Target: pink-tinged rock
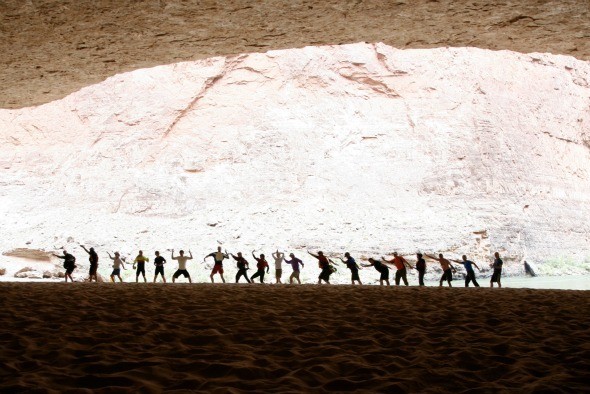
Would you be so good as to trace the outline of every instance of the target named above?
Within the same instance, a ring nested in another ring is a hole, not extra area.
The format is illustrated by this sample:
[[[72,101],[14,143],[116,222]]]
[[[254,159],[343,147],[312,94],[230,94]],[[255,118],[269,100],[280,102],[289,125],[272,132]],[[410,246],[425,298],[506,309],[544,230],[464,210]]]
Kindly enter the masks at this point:
[[[33,108],[0,111],[1,163],[0,212],[3,216],[1,247],[5,250],[26,245],[46,249],[73,246],[67,239],[94,246],[101,252],[119,250],[132,257],[138,249],[190,248],[199,257],[222,243],[231,250],[315,249],[375,256],[398,250],[404,253],[444,251],[454,258],[466,253],[481,261],[497,250],[509,258],[537,263],[563,256],[578,264],[590,256],[590,64],[570,57],[461,48],[398,50],[382,44],[358,44],[341,46],[311,47],[169,65],[117,75],[56,102]]]

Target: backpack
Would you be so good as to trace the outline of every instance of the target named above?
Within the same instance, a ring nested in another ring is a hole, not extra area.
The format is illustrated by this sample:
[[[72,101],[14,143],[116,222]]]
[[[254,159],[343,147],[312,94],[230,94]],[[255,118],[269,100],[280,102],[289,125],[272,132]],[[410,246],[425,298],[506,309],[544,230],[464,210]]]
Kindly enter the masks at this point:
[[[71,255],[69,255],[64,261],[63,266],[66,270],[67,269],[71,267],[73,268],[77,267],[75,265],[76,260],[75,256]]]

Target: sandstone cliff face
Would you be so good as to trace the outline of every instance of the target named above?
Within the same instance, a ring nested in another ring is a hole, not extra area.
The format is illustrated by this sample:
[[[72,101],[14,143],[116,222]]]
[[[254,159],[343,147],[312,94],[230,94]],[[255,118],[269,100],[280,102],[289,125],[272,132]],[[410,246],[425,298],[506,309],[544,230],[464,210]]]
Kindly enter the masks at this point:
[[[299,250],[306,248],[368,256],[392,252],[443,251],[455,258],[466,252],[481,261],[497,250],[516,262],[524,258],[537,263],[564,256],[579,264],[590,256],[590,64],[570,57],[468,49],[397,50],[383,44],[358,44],[275,51],[162,66],[118,75],[52,103],[34,108],[0,111],[1,167],[0,212],[3,216],[1,246],[4,250],[25,246],[46,249],[82,242],[106,249],[132,253],[139,249],[190,248],[198,256],[222,243],[231,251],[260,249],[268,254],[277,247]]]

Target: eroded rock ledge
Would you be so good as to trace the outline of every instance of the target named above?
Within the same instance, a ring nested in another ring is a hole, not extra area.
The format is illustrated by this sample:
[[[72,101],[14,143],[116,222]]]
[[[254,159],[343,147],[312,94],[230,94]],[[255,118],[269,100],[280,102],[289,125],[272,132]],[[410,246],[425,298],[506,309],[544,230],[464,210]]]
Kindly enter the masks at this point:
[[[111,1],[99,0],[9,0],[0,2],[0,82],[0,108],[16,108],[49,102],[118,73],[152,66],[215,56],[317,45],[363,42],[383,42],[397,48],[470,47],[511,50],[525,53],[540,52],[571,55],[584,60],[590,59],[590,9],[588,1],[569,0],[551,1],[524,0],[518,1],[486,1],[418,0],[381,1],[357,0],[296,1],[268,0],[257,2],[247,0],[213,1],[149,0],[140,2],[132,0]]]

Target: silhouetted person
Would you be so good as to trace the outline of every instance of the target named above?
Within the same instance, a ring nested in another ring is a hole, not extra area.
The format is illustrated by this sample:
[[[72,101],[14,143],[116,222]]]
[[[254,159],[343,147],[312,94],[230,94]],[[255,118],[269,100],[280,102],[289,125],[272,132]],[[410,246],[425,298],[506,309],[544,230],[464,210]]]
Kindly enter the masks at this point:
[[[444,258],[443,254],[439,254],[439,258],[426,254],[425,253],[425,257],[438,261],[443,271],[443,275],[441,277],[439,282],[439,286],[442,286],[444,281],[448,282],[449,287],[452,287],[451,280],[452,282],[452,273],[456,271],[449,260]]]
[[[366,267],[374,267],[380,274],[380,285],[384,285],[384,281],[388,286],[390,286],[389,277],[389,267],[382,262],[372,258],[368,258],[369,263],[368,265],[364,264],[361,264],[361,266]]]
[[[383,261],[395,265],[396,269],[395,280],[396,285],[400,285],[400,278],[404,283],[408,287],[407,272],[406,267],[413,268],[402,256],[399,256],[397,252],[393,252],[394,257],[391,261],[387,260],[383,257],[382,258]]]
[[[125,266],[124,268],[124,263],[120,256],[119,252],[114,252],[115,257],[111,256],[110,252],[106,252],[111,260],[113,260],[113,270],[110,276],[111,281],[114,283],[115,281],[115,277],[118,277],[119,281],[123,283],[121,276],[121,267],[126,270]]]
[[[238,271],[235,279],[236,283],[238,283],[240,278],[243,276],[247,282],[247,283],[251,283],[250,279],[248,278],[247,271],[249,268],[249,264],[245,258],[243,257],[241,252],[238,252],[237,256],[231,254],[231,257],[235,260],[236,260]]]
[[[155,271],[154,278],[153,282],[156,283],[157,277],[159,275],[161,275],[163,282],[166,283],[166,280],[164,270],[164,264],[166,264],[166,259],[162,256],[160,255],[159,251],[156,251],[155,254],[156,256],[154,260]]]
[[[182,250],[179,251],[179,256],[175,257],[174,254],[174,249],[172,249],[171,254],[171,260],[178,260],[178,269],[174,274],[172,278],[172,282],[175,283],[175,280],[181,275],[182,275],[189,280],[189,283],[193,283],[192,282],[190,275],[186,267],[187,260],[192,260],[193,258],[192,253],[189,249],[189,255],[188,257],[184,255],[184,251]]]
[[[223,268],[223,260],[229,258],[228,254],[221,251],[220,245],[217,250],[218,251],[205,256],[204,261],[205,261],[207,257],[214,257],[214,266],[211,273],[210,278],[212,283],[214,283],[214,276],[217,272],[219,274],[224,284],[225,280],[223,276],[224,271]]]
[[[475,275],[475,271],[474,273],[473,266],[474,266],[479,270],[477,271],[481,271],[481,270],[477,264],[467,259],[466,255],[462,255],[462,261],[456,260],[451,260],[458,263],[461,263],[464,267],[466,271],[465,283],[465,287],[469,287],[469,283],[472,281],[475,287],[479,287],[479,285],[476,280]]]
[[[499,288],[501,288],[501,279],[503,263],[497,251],[494,255],[495,259],[492,265],[493,271],[493,273],[490,282],[490,287],[493,287],[493,283],[495,282],[497,283]]]
[[[99,258],[93,247],[91,247],[88,251],[83,244],[79,246],[82,247],[85,252],[89,254],[89,260],[90,264],[89,273],[89,280],[91,283],[93,278],[97,283],[98,281],[97,274],[98,262]]]
[[[144,282],[147,282],[145,274],[145,262],[149,262],[149,258],[148,258],[142,254],[144,253],[140,250],[134,261],[133,268],[136,269],[136,284],[138,281],[140,273],[143,276]]]
[[[417,260],[415,266],[415,268],[418,272],[419,286],[424,286],[424,277],[426,270],[426,262],[421,253],[417,253]]]
[[[271,254],[275,261],[275,273],[276,283],[279,284],[283,282],[281,280],[282,276],[282,263],[284,260],[284,253],[280,253],[277,248],[277,250],[275,253]]]
[[[314,254],[308,251],[308,255],[309,254],[318,260],[318,265],[321,270],[320,274],[318,278],[318,284],[321,284],[322,280],[327,284],[330,284],[329,278],[332,273],[332,269],[331,269],[329,260],[324,255],[322,251],[319,251],[317,255]]]
[[[294,254],[290,253],[291,260],[286,260],[285,258],[285,263],[290,264],[293,270],[293,271],[289,279],[289,283],[293,285],[293,280],[296,279],[299,284],[301,284],[300,277],[300,266],[304,268],[304,264],[301,259],[296,258]]]
[[[362,285],[359,275],[359,267],[354,258],[353,259],[348,251],[344,255],[346,259],[346,260],[340,258],[341,261],[346,264],[346,266],[351,272],[351,284],[354,285],[356,280],[360,284],[358,285]]]
[[[257,272],[250,278],[252,282],[253,282],[255,278],[260,277],[260,283],[264,283],[265,269],[267,274],[269,271],[269,266],[264,254],[260,254],[258,258],[254,255],[254,251],[252,251],[252,255],[253,257],[257,262]]]
[[[76,267],[75,262],[76,261],[75,257],[71,254],[69,254],[65,249],[63,252],[63,256],[61,256],[54,254],[52,255],[60,259],[64,260],[63,267],[65,270],[65,282],[68,282],[68,277],[72,283],[73,279],[71,275]]]

